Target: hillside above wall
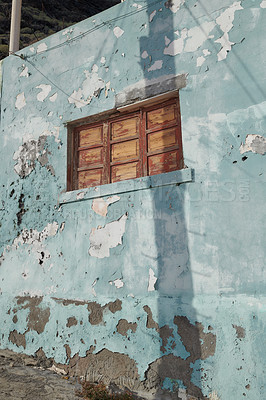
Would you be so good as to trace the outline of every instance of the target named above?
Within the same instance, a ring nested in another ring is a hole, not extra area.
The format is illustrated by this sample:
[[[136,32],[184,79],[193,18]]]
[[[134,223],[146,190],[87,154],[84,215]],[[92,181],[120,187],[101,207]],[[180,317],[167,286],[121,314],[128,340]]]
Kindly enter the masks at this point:
[[[23,0],[22,8],[20,48],[25,47],[73,24],[105,10],[119,3],[121,0],[103,0],[99,1],[95,0],[64,0],[63,2],[58,0]],[[11,11],[12,0],[0,0],[0,60],[8,55],[8,51]]]

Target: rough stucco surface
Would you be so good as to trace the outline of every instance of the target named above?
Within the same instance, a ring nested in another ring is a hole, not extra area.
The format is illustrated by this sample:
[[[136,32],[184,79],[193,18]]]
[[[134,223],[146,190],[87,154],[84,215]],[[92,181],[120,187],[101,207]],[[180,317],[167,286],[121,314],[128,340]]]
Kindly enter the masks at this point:
[[[256,400],[266,398],[264,374],[266,355],[262,342],[265,335],[265,213],[266,61],[265,44],[266,6],[262,0],[218,1],[173,0],[169,1],[128,0],[112,8],[19,52],[20,57],[11,56],[0,63],[1,172],[0,179],[0,261],[1,347],[44,362],[71,375],[131,388],[147,397],[222,400],[246,398]],[[194,169],[193,182],[137,190],[135,181],[127,181],[120,185],[121,191],[102,196],[100,187],[92,190],[99,195],[89,200],[81,190],[76,192],[74,201],[61,204],[60,199],[66,188],[67,122],[91,117],[163,92],[170,83],[179,86],[184,160],[187,167]]]

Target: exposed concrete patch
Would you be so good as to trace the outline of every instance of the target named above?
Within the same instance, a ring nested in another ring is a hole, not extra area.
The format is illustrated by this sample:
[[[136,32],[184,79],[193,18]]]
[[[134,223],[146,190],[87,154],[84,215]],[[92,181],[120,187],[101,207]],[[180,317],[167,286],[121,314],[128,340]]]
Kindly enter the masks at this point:
[[[245,338],[246,334],[246,332],[244,328],[240,326],[236,325],[232,324],[234,325],[232,325],[235,330],[236,330],[236,334],[238,339],[242,339]]]
[[[41,102],[43,102],[49,94],[52,88],[51,89],[51,85],[43,84],[39,84],[41,85],[36,86],[36,89],[41,89],[41,90],[37,95],[37,100]]]
[[[147,315],[147,319],[146,326],[148,329],[152,329],[154,328],[158,333],[159,331],[159,327],[158,323],[154,321],[152,314],[152,312],[149,306],[147,305],[143,306],[143,308]]]
[[[169,337],[173,337],[174,339],[173,333],[173,329],[168,326],[169,325],[165,325],[159,329],[161,340],[162,338],[162,345],[160,349],[162,353],[165,353],[167,351],[166,348],[168,341]]]
[[[10,332],[8,340],[14,344],[18,347],[22,346],[25,350],[26,347],[26,344],[25,333],[23,334],[18,333],[17,330],[12,330],[14,331]]]
[[[85,357],[81,357],[77,354],[69,360],[69,365],[62,365],[58,364],[58,368],[62,368],[71,376],[83,376],[87,381],[94,382],[102,382],[108,386],[111,382],[121,387],[127,387],[130,389],[137,389],[140,384],[138,370],[135,361],[125,354],[116,353],[112,352],[107,349],[104,349],[96,354],[92,354],[89,350]]]
[[[38,140],[31,139],[23,143],[19,148],[14,154],[13,159],[16,163],[14,167],[15,172],[22,178],[24,178],[30,174],[34,170],[37,160],[41,165],[41,166],[46,168],[52,175],[55,175],[54,171],[52,166],[48,164],[48,152],[46,148],[47,135],[41,135]]]
[[[20,110],[24,107],[26,106],[26,101],[25,96],[23,91],[22,93],[18,94],[16,98],[15,107],[19,110]]]
[[[39,334],[43,332],[47,323],[48,323],[50,316],[50,307],[42,308],[41,303],[44,297],[34,297],[26,296],[24,297],[17,297],[17,304],[20,309],[29,309],[29,313],[27,317],[27,325],[28,329],[26,332],[30,330],[34,330]]]
[[[76,318],[74,317],[69,317],[67,321],[66,327],[71,328],[69,327],[75,326],[79,323],[78,322]]]
[[[86,301],[76,300],[69,299],[65,299],[53,297],[51,297],[54,301],[65,306],[73,305],[78,306],[83,305],[81,306],[88,304]]]
[[[104,306],[104,308],[108,308],[113,314],[117,312],[118,311],[122,310],[122,301],[120,299],[116,299],[114,302],[110,302]]]
[[[98,227],[97,229],[93,228],[90,234],[89,238],[91,244],[89,250],[89,254],[94,257],[100,258],[109,257],[110,253],[110,249],[122,244],[122,238],[125,231],[125,227],[126,221],[128,217],[127,213],[123,215],[116,221],[111,222],[105,225],[105,227]]]
[[[191,355],[187,358],[193,363],[199,359],[205,360],[207,357],[215,355],[216,343],[216,337],[212,332],[204,333],[204,326],[200,323],[196,322],[195,325],[191,324],[187,317],[183,316],[174,316],[174,322],[177,326],[178,333],[186,349]]]
[[[69,345],[67,344],[64,345],[66,351],[66,355],[67,361],[71,358],[71,349]]]
[[[93,200],[92,207],[93,211],[99,215],[104,216],[108,215],[107,214],[108,206],[120,200],[120,197],[116,195],[109,197],[105,200],[102,198],[98,198]]]
[[[126,337],[127,337],[127,333],[130,329],[132,332],[136,332],[137,327],[137,323],[133,323],[129,322],[125,319],[120,319],[117,325],[116,326],[117,332],[122,335]]]
[[[242,143],[239,150],[241,154],[251,151],[251,152],[263,155],[266,153],[266,138],[260,135],[254,134],[250,134],[246,136],[245,143]]]
[[[87,308],[90,313],[89,316],[89,321],[91,324],[92,325],[98,325],[103,322],[103,310],[100,304],[96,302],[90,302],[89,304],[88,302]]]

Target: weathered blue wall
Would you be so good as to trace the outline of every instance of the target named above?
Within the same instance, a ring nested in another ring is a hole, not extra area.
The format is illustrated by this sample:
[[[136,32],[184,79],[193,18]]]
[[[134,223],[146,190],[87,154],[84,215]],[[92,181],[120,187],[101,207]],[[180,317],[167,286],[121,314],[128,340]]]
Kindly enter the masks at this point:
[[[41,353],[73,375],[86,375],[89,380],[103,380],[159,396],[177,391],[179,399],[206,398],[228,400],[265,399],[264,375],[266,355],[265,336],[265,236],[266,68],[266,0],[213,0],[127,1],[46,39],[2,61],[1,116],[1,267],[1,347],[32,355]],[[180,90],[184,163],[193,171],[194,179],[175,180],[178,184],[163,185],[141,190],[131,181],[109,187],[110,195],[101,196],[101,187],[93,198],[82,190],[68,198],[64,193],[66,188],[67,123],[115,108],[115,95],[126,93],[135,85],[145,87],[154,77],[161,81],[169,76],[187,74],[187,86]]]

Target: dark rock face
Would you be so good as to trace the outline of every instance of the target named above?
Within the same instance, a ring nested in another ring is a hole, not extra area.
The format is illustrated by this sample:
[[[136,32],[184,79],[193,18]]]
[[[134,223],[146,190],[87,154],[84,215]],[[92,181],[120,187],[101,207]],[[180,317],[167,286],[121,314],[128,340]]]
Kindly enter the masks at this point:
[[[64,2],[57,0],[23,0],[21,24],[21,34],[20,49],[27,46],[73,24],[105,10],[119,3],[121,0],[104,0],[100,1],[96,0],[65,0]],[[11,9],[12,0],[0,0],[0,59],[8,55],[8,49],[10,25]]]

